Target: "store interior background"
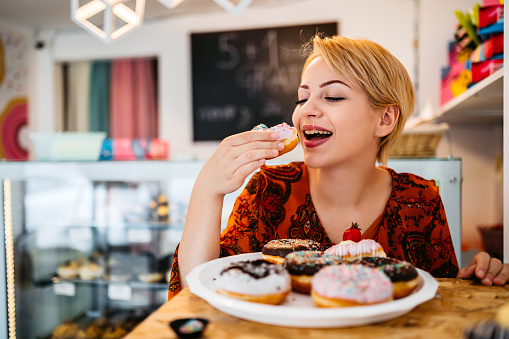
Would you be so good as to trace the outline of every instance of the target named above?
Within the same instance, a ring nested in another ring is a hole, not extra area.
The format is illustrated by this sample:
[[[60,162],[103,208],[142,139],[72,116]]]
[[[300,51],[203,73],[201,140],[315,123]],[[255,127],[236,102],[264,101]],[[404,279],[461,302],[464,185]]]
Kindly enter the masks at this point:
[[[3,13],[0,6],[0,28],[22,33],[30,43],[29,56],[29,131],[51,132],[56,130],[55,116],[56,64],[63,62],[131,57],[157,57],[159,73],[159,137],[170,143],[170,160],[194,159],[205,160],[217,148],[218,142],[192,142],[192,99],[190,33],[301,25],[337,21],[339,34],[349,37],[366,37],[383,45],[400,59],[409,72],[417,88],[417,116],[437,112],[439,108],[440,82],[441,68],[447,65],[448,42],[452,41],[457,21],[453,11],[468,12],[478,0],[368,0],[362,1],[340,0],[291,0],[255,1],[238,19],[225,11],[210,0],[206,8],[171,16],[170,9],[150,18],[146,16],[142,26],[110,45],[106,45],[71,22],[68,10],[68,25],[64,27],[58,23],[44,22],[42,17],[33,23],[16,20]],[[503,153],[503,124],[450,125],[450,130],[437,149],[437,157],[461,157],[463,162],[462,209],[462,242],[464,250],[481,248],[480,234],[476,228],[480,225],[491,225],[503,222],[503,170],[501,165]],[[287,155],[288,160],[300,159],[302,149]],[[505,240],[506,262],[509,244],[506,225]],[[34,46],[36,41],[44,41],[44,47],[37,50]],[[58,6],[70,6],[67,0]],[[27,2],[24,10],[31,11]],[[31,151],[31,159],[36,159]]]

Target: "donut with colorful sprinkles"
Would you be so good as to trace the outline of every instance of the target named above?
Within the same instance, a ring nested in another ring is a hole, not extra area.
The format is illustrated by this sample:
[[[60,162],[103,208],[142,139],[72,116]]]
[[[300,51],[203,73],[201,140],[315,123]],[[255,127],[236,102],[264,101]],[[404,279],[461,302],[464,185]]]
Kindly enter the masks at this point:
[[[302,251],[309,250],[313,251],[322,250],[321,245],[317,242],[313,240],[309,239],[277,239],[270,241],[262,247],[262,258],[270,262],[278,264],[283,264],[286,256],[290,253],[297,251]]]
[[[387,302],[393,300],[393,288],[390,279],[380,270],[362,265],[358,264],[343,264],[328,266],[323,268],[313,276],[311,283],[311,297],[316,306],[321,307],[341,307],[360,306],[376,304]]]
[[[290,253],[286,256],[284,264],[290,275],[293,290],[302,293],[309,294],[311,289],[311,280],[314,274],[324,267],[331,265],[338,265],[343,263],[342,259],[334,255],[325,253],[322,251],[299,251]]]
[[[296,128],[287,124],[283,122],[283,123],[273,126],[269,128],[264,124],[260,124],[256,126],[251,130],[256,131],[273,131],[279,134],[277,140],[282,142],[284,146],[283,150],[280,150],[278,156],[282,155],[292,150],[297,146],[299,141]]]

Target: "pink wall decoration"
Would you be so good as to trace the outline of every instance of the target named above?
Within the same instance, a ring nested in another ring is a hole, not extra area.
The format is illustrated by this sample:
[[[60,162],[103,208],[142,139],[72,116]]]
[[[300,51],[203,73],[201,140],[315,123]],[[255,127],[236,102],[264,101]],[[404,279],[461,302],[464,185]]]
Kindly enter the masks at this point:
[[[28,95],[27,91],[28,83],[28,77],[30,73],[28,66],[28,42],[24,35],[11,30],[0,31],[0,158],[11,160],[28,160],[28,150],[23,146],[29,143],[21,138],[26,137],[26,133],[20,133],[28,124]]]
[[[28,122],[27,107],[27,102],[26,98],[11,99],[11,101],[0,114],[0,134],[1,138],[0,143],[0,157],[13,160],[28,160],[28,152],[22,145],[20,141],[20,132],[22,128],[26,126]]]

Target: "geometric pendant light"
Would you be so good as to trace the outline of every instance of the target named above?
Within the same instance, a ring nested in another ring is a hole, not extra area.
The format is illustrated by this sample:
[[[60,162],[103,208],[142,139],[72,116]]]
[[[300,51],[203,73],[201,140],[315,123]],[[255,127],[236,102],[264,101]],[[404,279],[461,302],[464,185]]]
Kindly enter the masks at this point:
[[[236,6],[231,0],[213,0],[231,14],[239,18],[244,11],[245,11],[252,1],[252,0],[239,0]],[[157,0],[168,8],[172,9],[181,4],[184,0]]]
[[[240,17],[244,11],[245,11],[252,1],[253,0],[242,0],[236,5],[230,0],[214,0],[214,1],[235,17]]]
[[[176,7],[184,1],[185,0],[157,0],[161,3],[167,7],[167,8],[172,9]]]
[[[80,6],[80,0],[71,0],[71,17],[73,21],[105,43],[108,44],[116,40],[141,25],[143,21],[145,6],[145,0],[135,0],[134,10],[125,4],[129,0],[90,0],[85,4]]]

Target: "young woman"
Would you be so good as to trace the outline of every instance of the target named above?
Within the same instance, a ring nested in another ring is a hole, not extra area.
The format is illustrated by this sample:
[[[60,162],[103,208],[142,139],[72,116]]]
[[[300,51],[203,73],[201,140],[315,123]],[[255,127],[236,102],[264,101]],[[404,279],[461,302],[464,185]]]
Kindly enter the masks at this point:
[[[342,37],[322,38],[316,36],[313,40],[313,50],[305,63],[293,118],[304,152],[304,162],[297,162],[282,166],[263,166],[266,160],[277,156],[283,145],[277,141],[277,134],[272,132],[250,131],[227,137],[204,165],[195,183],[190,201],[184,232],[173,263],[169,297],[186,285],[184,277],[197,265],[219,257],[258,251],[271,239],[291,238],[314,239],[326,247],[340,242],[344,232],[355,222],[362,226],[362,237],[374,239],[380,243],[389,257],[405,260],[437,277],[479,278],[486,285],[507,283],[509,273],[509,266],[483,252],[477,255],[469,267],[459,270],[443,206],[435,182],[409,174],[399,174],[388,168],[376,165],[376,161],[385,165],[390,150],[414,108],[414,92],[410,77],[400,62],[382,46],[368,40]],[[236,201],[226,229],[220,234],[221,209],[224,196],[240,188],[247,176],[259,168]]]

